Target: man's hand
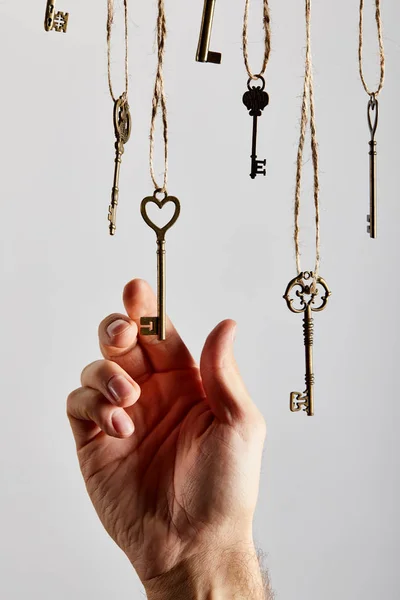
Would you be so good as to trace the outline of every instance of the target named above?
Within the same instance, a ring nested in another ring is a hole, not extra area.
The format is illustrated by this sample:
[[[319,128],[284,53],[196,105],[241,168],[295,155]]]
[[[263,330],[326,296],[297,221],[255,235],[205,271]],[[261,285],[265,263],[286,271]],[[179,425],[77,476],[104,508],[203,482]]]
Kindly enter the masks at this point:
[[[140,577],[150,598],[169,598],[165,590],[177,589],[174,598],[246,598],[249,589],[253,599],[263,598],[261,574],[257,564],[252,535],[252,522],[258,494],[261,457],[265,434],[265,421],[246,390],[233,357],[234,321],[220,323],[209,336],[204,347],[199,368],[172,324],[168,321],[166,341],[138,335],[139,318],[156,314],[156,299],[148,284],[140,280],[135,280],[125,287],[124,302],[128,316],[115,314],[104,320],[99,329],[100,347],[105,360],[95,362],[84,369],[81,379],[82,387],[69,395],[67,411],[76,442],[79,460],[89,495],[106,530],[126,554]],[[242,596],[241,585],[247,586]]]

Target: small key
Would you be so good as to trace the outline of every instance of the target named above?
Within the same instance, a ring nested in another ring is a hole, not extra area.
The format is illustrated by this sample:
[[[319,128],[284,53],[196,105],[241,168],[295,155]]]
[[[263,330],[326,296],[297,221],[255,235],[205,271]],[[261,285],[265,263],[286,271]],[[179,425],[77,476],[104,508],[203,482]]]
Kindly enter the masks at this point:
[[[45,17],[44,26],[47,32],[53,31],[67,33],[69,16],[69,13],[63,12],[61,11],[55,12],[55,0],[47,0]]]
[[[258,77],[262,82],[262,87],[258,86],[251,87],[249,83],[253,80],[249,78],[248,85],[248,90],[243,97],[243,102],[248,110],[253,119],[252,149],[251,160],[251,169],[250,178],[255,179],[258,174],[266,176],[266,160],[261,160],[257,159],[257,138],[258,118],[261,116],[264,109],[269,103],[269,97],[268,93],[264,91],[265,87],[265,80],[260,74]]]
[[[371,139],[369,143],[370,150],[369,153],[369,178],[370,200],[370,212],[367,216],[367,223],[368,221],[367,231],[372,239],[376,239],[377,235],[377,144],[375,137],[378,124],[379,112],[379,108],[378,101],[374,95],[372,95],[368,104],[368,123],[371,134]]]
[[[331,293],[325,281],[320,276],[315,283],[313,272],[304,272],[290,282],[286,290],[284,297],[290,310],[295,313],[304,313],[303,323],[305,351],[306,373],[305,379],[306,387],[305,392],[292,392],[290,396],[290,410],[293,412],[305,411],[310,416],[314,416],[314,390],[315,378],[313,370],[313,356],[314,324],[312,316],[312,312],[320,312],[325,308]],[[295,288],[300,288],[295,291],[294,298],[290,297]],[[299,309],[295,305],[295,299],[300,303]],[[320,299],[320,304],[316,305],[316,298]],[[323,291],[322,296],[318,285]]]
[[[180,214],[180,201],[175,197],[169,196],[164,192],[164,199],[160,200],[156,197],[162,190],[156,190],[152,197],[148,197],[143,200],[141,204],[141,213],[144,220],[155,232],[157,236],[157,317],[142,317],[140,321],[141,328],[140,334],[146,336],[158,336],[160,340],[166,340],[166,242],[165,237],[167,232],[176,222]],[[147,208],[149,203],[153,203],[161,210],[166,204],[171,203],[175,205],[175,211],[169,222],[163,227],[159,227],[148,217]]]
[[[113,187],[112,190],[111,202],[108,213],[109,227],[110,235],[114,235],[116,231],[116,219],[119,196],[119,187],[120,169],[125,145],[129,140],[131,133],[131,117],[128,104],[125,97],[121,96],[115,103],[114,108],[114,125],[116,140],[115,146],[116,152]]]

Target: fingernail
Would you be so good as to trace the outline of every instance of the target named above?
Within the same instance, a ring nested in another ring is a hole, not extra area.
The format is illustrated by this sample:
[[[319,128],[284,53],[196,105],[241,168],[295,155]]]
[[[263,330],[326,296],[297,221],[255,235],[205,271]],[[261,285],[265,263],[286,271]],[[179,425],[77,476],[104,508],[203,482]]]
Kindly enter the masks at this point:
[[[134,432],[134,426],[132,421],[124,410],[120,410],[115,412],[112,416],[112,424],[115,430],[118,435],[129,436]]]
[[[124,332],[125,330],[129,328],[130,324],[126,321],[122,319],[117,319],[108,325],[106,331],[109,337],[112,338],[117,336]]]
[[[131,383],[122,375],[116,375],[110,379],[107,386],[114,399],[118,405],[122,400],[129,398],[133,391],[133,387]]]

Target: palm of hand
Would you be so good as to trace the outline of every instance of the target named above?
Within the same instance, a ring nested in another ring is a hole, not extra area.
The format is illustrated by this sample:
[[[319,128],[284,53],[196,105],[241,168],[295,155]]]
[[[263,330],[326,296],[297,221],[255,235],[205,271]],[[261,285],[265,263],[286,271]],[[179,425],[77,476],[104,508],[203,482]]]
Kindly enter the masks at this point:
[[[201,551],[203,534],[215,534],[219,526],[225,526],[226,514],[232,514],[232,505],[236,504],[237,497],[232,497],[231,491],[240,474],[239,457],[233,446],[243,443],[230,426],[219,423],[212,412],[203,391],[198,368],[183,371],[154,374],[143,384],[140,401],[127,410],[136,426],[136,433],[129,439],[112,439],[101,433],[79,452],[79,456],[89,494],[106,529],[135,565],[143,565],[142,580],[147,580],[169,570],[186,556],[186,549],[190,542],[190,553]]]

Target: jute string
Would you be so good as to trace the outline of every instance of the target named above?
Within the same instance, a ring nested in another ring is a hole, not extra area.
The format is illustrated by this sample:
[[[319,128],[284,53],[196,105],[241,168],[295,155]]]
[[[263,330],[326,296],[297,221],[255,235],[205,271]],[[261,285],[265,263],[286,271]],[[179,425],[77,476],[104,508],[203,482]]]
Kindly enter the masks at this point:
[[[118,99],[115,97],[112,84],[111,67],[111,46],[112,28],[114,21],[114,16],[115,12],[114,7],[114,0],[107,0],[108,4],[107,23],[107,46],[108,68],[108,79],[110,94],[114,102]],[[128,0],[124,0],[124,9],[125,31],[125,90],[122,95],[127,100],[129,80],[128,50]]]
[[[149,159],[151,178],[156,189],[167,194],[168,172],[168,131],[167,108],[163,72],[166,38],[167,34],[165,5],[164,0],[158,0],[157,37],[158,63],[152,105],[152,111],[150,133],[150,155]],[[154,166],[154,158],[155,136],[156,120],[159,107],[161,111],[163,130],[164,152],[164,167],[163,184],[159,185],[157,181]]]
[[[296,263],[298,274],[301,274],[300,233],[300,228],[299,221],[301,205],[301,191],[303,160],[305,141],[307,130],[308,121],[310,122],[311,140],[312,159],[314,175],[314,203],[315,207],[316,245],[316,257],[314,273],[314,282],[317,281],[320,265],[320,211],[319,194],[320,190],[319,183],[319,158],[316,131],[313,79],[313,72],[311,48],[311,0],[306,0],[305,4],[306,10],[306,52],[304,86],[301,113],[301,124],[299,144],[297,158],[297,165],[295,199],[295,221],[294,238],[296,257]]]
[[[376,8],[375,12],[375,16],[377,27],[379,45],[380,63],[380,80],[379,85],[376,91],[372,92],[369,88],[365,80],[363,70],[363,26],[364,20],[363,16],[364,12],[364,0],[360,0],[359,21],[359,67],[360,77],[364,88],[367,94],[372,97],[377,97],[383,88],[385,76],[385,58],[382,28],[382,22],[380,6],[380,0],[375,0],[375,4]]]
[[[263,63],[261,70],[258,74],[254,74],[251,69],[250,66],[248,50],[248,28],[249,14],[250,0],[246,0],[245,4],[245,8],[243,30],[243,52],[245,65],[249,78],[254,80],[257,79],[265,73],[270,56],[271,48],[271,38],[270,15],[268,0],[263,0],[263,23],[265,34],[265,47]]]

